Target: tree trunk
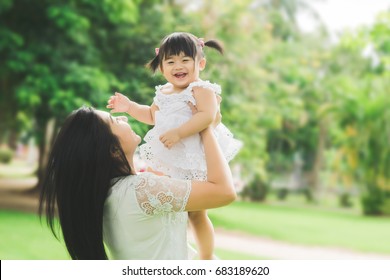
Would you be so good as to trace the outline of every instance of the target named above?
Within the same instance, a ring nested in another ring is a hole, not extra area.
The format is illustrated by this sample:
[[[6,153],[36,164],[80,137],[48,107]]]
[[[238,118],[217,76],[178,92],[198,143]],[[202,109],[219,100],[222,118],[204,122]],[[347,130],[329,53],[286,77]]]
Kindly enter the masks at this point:
[[[46,169],[48,161],[49,152],[52,145],[55,127],[56,122],[54,118],[50,118],[43,127],[41,132],[44,137],[42,137],[38,147],[39,151],[38,169],[37,172],[38,181],[36,186],[33,190],[33,192],[39,192],[41,188]]]
[[[320,187],[320,183],[319,176],[321,169],[323,161],[323,156],[325,148],[327,132],[327,124],[325,120],[321,120],[319,124],[319,132],[317,145],[315,159],[313,165],[313,167],[308,175],[307,181],[310,193],[311,200],[317,201],[315,200],[317,200]]]
[[[2,134],[8,136],[4,138],[0,136],[0,142],[4,141],[12,150],[16,150],[18,137],[20,133],[20,127],[17,120],[17,115],[19,108],[19,104],[16,99],[15,94],[15,88],[20,83],[21,77],[17,75],[11,75],[3,74],[0,78],[0,90],[1,94],[0,97],[0,130]]]
[[[16,128],[11,128],[8,137],[8,145],[11,149],[15,151],[17,148],[18,132],[17,133]]]

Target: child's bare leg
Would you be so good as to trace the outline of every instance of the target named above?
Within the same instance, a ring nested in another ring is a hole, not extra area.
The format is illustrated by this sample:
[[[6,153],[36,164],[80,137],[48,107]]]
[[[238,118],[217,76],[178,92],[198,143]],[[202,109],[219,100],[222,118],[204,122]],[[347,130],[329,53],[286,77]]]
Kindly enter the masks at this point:
[[[197,244],[200,259],[205,260],[213,259],[214,241],[214,229],[212,224],[209,218],[208,218],[206,210],[201,211],[189,212],[190,223],[194,232],[195,239]]]

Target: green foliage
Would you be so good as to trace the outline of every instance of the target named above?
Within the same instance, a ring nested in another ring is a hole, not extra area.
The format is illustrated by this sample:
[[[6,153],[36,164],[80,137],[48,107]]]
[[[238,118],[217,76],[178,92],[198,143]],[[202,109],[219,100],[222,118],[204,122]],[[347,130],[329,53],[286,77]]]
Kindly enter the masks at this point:
[[[260,174],[255,174],[250,182],[246,185],[240,195],[244,198],[248,198],[252,201],[264,201],[270,189],[269,185]]]
[[[290,191],[286,188],[281,188],[277,190],[277,198],[280,200],[284,200],[286,199],[289,192]]]
[[[383,192],[379,189],[375,187],[368,192],[364,194],[361,198],[363,209],[364,214],[369,215],[378,215],[383,214],[382,209],[383,204],[384,200],[384,196]]]
[[[6,164],[10,162],[13,156],[13,151],[8,148],[0,147],[0,163],[4,163]]]
[[[387,193],[387,196],[385,196],[384,200],[381,206],[382,206],[381,210],[381,214],[382,213],[387,216],[390,216],[390,193]]]
[[[341,207],[345,207],[348,208],[352,206],[351,197],[351,195],[349,193],[345,192],[339,195],[339,202]]]
[[[46,127],[50,119],[55,119],[58,126],[71,111],[82,105],[104,108],[109,95],[116,91],[124,90],[129,77],[133,78],[129,71],[125,71],[129,58],[123,59],[123,55],[134,37],[143,35],[129,33],[133,26],[137,26],[140,1],[85,1],[40,1],[36,3],[29,1],[9,1],[8,5],[2,4],[0,11],[0,33],[3,39],[0,44],[0,56],[5,58],[0,67],[0,81],[2,92],[1,96],[0,115],[6,132],[12,130],[19,134],[21,128],[28,127],[39,145],[41,153],[47,150],[45,141]],[[142,86],[149,78],[144,71],[142,77],[133,77],[139,79]],[[131,69],[142,68],[147,60],[135,64]],[[30,116],[31,124],[26,123],[25,115]],[[138,57],[140,52],[135,50],[134,56]],[[7,102],[8,106],[4,105],[3,99]],[[40,158],[46,158],[41,154]]]
[[[334,107],[331,113],[338,121],[333,138],[337,147],[338,145],[343,164],[338,164],[339,168],[343,168],[343,172],[351,177],[361,187],[363,212],[369,215],[377,215],[382,213],[383,193],[390,192],[390,151],[388,134],[390,136],[390,101],[388,97],[389,77],[388,71],[381,71],[387,67],[387,59],[390,55],[390,50],[384,47],[383,39],[390,30],[389,25],[390,20],[389,13],[382,15],[373,27],[360,30],[358,34],[345,34],[339,46],[334,49],[335,58],[329,64],[330,69],[334,70],[328,80],[333,82],[338,81],[337,87],[331,87]],[[362,57],[362,49],[370,49],[370,45],[375,46]],[[339,57],[344,59],[338,61]]]

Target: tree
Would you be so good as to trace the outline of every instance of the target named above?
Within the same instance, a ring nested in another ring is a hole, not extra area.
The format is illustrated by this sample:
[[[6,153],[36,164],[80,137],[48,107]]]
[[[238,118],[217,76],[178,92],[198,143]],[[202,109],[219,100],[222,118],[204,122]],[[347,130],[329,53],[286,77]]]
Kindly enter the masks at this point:
[[[33,131],[39,146],[39,159],[38,178],[40,182],[45,169],[48,148],[52,139],[52,135],[62,120],[69,112],[82,105],[102,106],[106,99],[111,88],[119,84],[108,65],[108,58],[103,55],[99,44],[107,37],[107,33],[116,26],[135,22],[137,18],[137,1],[105,1],[101,3],[93,1],[19,1],[3,1],[0,7],[0,33],[3,40],[0,46],[0,56],[6,58],[2,61],[1,72],[2,97],[12,106],[6,111],[9,121],[21,111],[32,118],[34,127]]]
[[[342,155],[340,160],[346,168],[342,171],[351,175],[357,185],[361,187],[363,210],[365,214],[384,214],[383,205],[390,196],[390,150],[389,145],[390,125],[389,121],[390,113],[390,101],[388,97],[389,78],[390,54],[390,46],[386,38],[389,31],[390,13],[388,12],[379,16],[375,24],[370,28],[363,28],[356,34],[347,33],[342,38],[340,45],[334,49],[334,58],[328,66],[333,69],[333,106],[329,107],[331,114],[339,120],[333,132],[333,141]],[[366,53],[367,48],[372,50]]]

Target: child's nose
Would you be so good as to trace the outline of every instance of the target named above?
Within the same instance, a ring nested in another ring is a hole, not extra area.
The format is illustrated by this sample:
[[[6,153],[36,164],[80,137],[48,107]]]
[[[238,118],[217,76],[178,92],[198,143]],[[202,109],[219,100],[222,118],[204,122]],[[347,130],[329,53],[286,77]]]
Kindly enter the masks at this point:
[[[178,62],[176,63],[175,64],[175,68],[177,69],[181,69],[182,67],[182,63]]]

